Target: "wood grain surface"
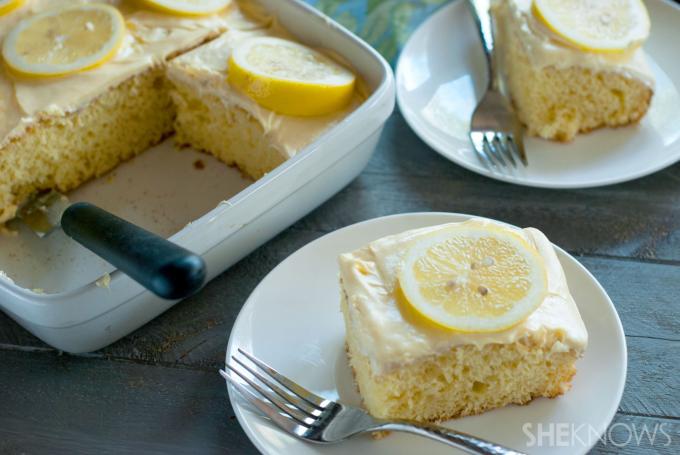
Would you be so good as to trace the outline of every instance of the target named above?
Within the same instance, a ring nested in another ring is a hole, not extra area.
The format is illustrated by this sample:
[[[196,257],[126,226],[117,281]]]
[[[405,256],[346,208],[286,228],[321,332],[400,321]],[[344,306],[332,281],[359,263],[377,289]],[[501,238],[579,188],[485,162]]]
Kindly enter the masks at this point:
[[[600,280],[616,305],[627,335],[629,366],[625,393],[608,438],[597,444],[593,454],[680,454],[680,199],[680,169],[678,165],[638,181],[600,189],[556,191],[518,187],[483,178],[458,167],[435,154],[412,133],[397,112],[389,122],[376,154],[362,175],[339,194],[211,282],[199,295],[183,302],[129,336],[100,352],[72,357],[55,351],[0,314],[0,452],[21,454],[150,453],[256,453],[236,421],[217,368],[221,366],[229,332],[242,304],[261,279],[277,264],[299,248],[322,235],[352,223],[384,215],[416,211],[453,211],[491,217],[522,226],[536,226],[576,257]],[[671,437],[620,446],[633,423],[637,428],[661,426]]]

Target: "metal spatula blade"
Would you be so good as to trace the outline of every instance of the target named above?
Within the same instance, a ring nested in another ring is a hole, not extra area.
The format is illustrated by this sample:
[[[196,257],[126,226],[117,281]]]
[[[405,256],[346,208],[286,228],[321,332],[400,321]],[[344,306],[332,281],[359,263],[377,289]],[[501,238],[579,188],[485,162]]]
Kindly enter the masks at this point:
[[[18,210],[17,221],[22,222],[41,238],[61,227],[66,235],[113,265],[159,297],[171,300],[177,300],[190,296],[202,287],[206,279],[206,264],[201,257],[159,236],[86,202],[70,203],[67,197],[55,191],[49,191],[33,197]]]
[[[37,235],[42,238],[60,227],[62,214],[69,207],[70,201],[66,196],[54,190],[47,191],[49,192],[38,193],[32,197],[20,207],[17,213],[17,219],[22,222],[28,227]]]

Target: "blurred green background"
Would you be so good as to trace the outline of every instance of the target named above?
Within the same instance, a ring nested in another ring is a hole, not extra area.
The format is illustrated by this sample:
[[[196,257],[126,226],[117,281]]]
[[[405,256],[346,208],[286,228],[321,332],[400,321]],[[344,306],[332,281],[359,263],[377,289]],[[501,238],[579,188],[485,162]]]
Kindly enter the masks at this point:
[[[304,0],[314,6],[363,38],[375,48],[389,61],[394,65],[399,52],[417,26],[433,12],[451,0]]]

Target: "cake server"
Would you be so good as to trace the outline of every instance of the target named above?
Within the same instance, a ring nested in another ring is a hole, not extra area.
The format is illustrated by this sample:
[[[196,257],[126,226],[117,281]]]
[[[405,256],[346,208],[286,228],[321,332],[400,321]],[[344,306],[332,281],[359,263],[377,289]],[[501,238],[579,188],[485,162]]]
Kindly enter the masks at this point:
[[[21,206],[17,214],[17,219],[21,221],[40,237],[44,237],[60,227],[70,237],[122,271],[150,291],[162,298],[172,300],[183,299],[197,292],[204,284],[206,277],[206,265],[201,257],[161,237],[116,216],[94,205],[84,202],[71,204],[67,197],[55,191],[50,191],[35,196]]]
[[[220,374],[251,404],[280,428],[293,436],[306,441],[321,444],[332,444],[341,442],[359,434],[386,431],[405,432],[429,438],[472,454],[493,455],[522,455],[522,453],[470,435],[437,425],[405,421],[386,420],[374,418],[363,410],[326,399],[311,392],[278,372],[260,360],[238,347],[238,355],[233,355],[227,365],[228,372],[220,369]]]
[[[497,59],[494,54],[495,44],[493,32],[493,24],[489,10],[490,6],[490,0],[467,0],[480,36],[488,66],[489,82],[487,89],[475,110],[472,117],[470,127],[470,137],[473,147],[479,158],[490,170],[517,167],[517,160],[526,167],[528,163],[523,143],[523,127],[508,97],[501,89],[501,81],[497,65]]]

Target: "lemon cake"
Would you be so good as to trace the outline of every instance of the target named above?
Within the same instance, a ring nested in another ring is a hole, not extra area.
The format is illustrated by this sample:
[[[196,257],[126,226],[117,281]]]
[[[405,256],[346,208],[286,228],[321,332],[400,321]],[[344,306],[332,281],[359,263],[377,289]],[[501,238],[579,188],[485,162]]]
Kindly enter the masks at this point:
[[[603,127],[617,127],[638,122],[649,109],[654,90],[654,78],[646,60],[642,45],[649,35],[650,23],[646,9],[641,0],[611,0],[596,2],[585,0],[496,0],[492,7],[492,13],[496,23],[498,35],[497,43],[508,89],[521,120],[527,126],[529,134],[552,140],[571,141],[577,134]]]
[[[379,418],[437,421],[478,413],[510,404],[524,404],[537,397],[556,397],[568,390],[576,370],[575,363],[582,355],[587,345],[587,332],[568,288],[564,273],[552,245],[540,231],[530,228],[522,230],[486,220],[473,220],[413,230],[379,239],[355,251],[340,256],[341,306],[345,321],[348,358],[364,403],[370,413]]]
[[[358,104],[353,88],[349,97],[347,78],[351,72],[327,58],[327,66],[345,74],[344,99],[326,107],[337,112],[307,112],[308,116],[279,114],[267,108],[267,101],[248,91],[246,84],[227,80],[225,71],[233,47],[247,38],[262,36],[290,38],[274,18],[252,1],[220,0],[99,0],[8,0],[0,2],[0,34],[3,62],[0,69],[0,225],[14,217],[20,205],[36,192],[51,189],[66,192],[104,173],[175,132],[178,142],[212,152],[228,164],[235,164],[255,179],[265,174],[306,145]],[[253,77],[256,84],[272,78],[265,68]],[[311,94],[323,84],[323,77],[304,86]],[[309,54],[322,55],[299,44]],[[240,73],[250,77],[247,64]],[[181,58],[172,71],[167,66]],[[295,70],[289,76],[295,86]]]
[[[362,102],[360,89],[352,72],[319,52],[293,42],[285,31],[273,19],[262,23],[227,31],[219,38],[174,60],[168,67],[168,77],[173,87],[172,96],[177,108],[175,127],[178,142],[213,154],[226,163],[236,165],[251,178],[257,179],[288,159],[311,142],[330,126],[337,123]]]

